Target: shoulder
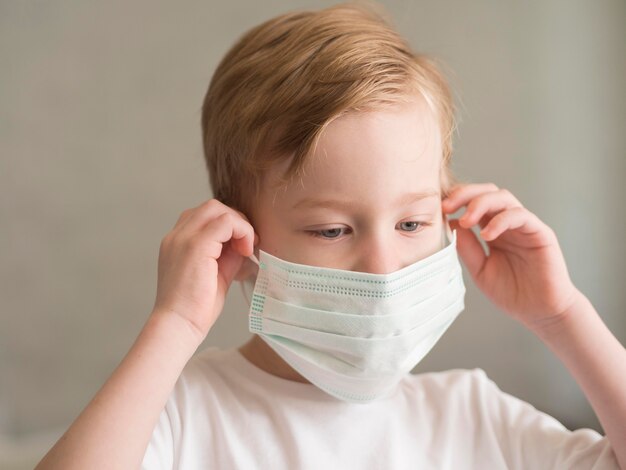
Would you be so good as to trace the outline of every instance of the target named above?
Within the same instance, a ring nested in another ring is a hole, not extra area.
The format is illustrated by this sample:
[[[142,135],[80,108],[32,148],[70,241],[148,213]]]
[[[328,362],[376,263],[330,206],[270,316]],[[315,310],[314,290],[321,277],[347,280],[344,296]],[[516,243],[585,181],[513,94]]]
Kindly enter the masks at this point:
[[[618,468],[608,439],[592,429],[584,428],[571,431],[555,418],[523,400],[501,390],[482,368],[469,369],[456,369],[415,375],[416,384],[422,388],[424,400],[440,409],[440,413],[455,421],[459,427],[471,422],[471,428],[479,439],[490,439],[496,443],[511,468],[591,468],[595,465],[605,468]]]
[[[198,352],[190,359],[179,376],[171,392],[154,428],[142,462],[142,469],[178,468],[181,451],[183,447],[190,453],[192,459],[196,456],[201,448],[199,441],[207,439],[211,431],[211,425],[207,419],[210,415],[207,409],[212,406],[216,406],[217,401],[211,398],[214,394],[215,384],[218,380],[217,367],[222,357],[228,354],[224,351],[213,347]]]
[[[458,369],[422,373],[411,375],[405,384],[408,388],[405,393],[413,397],[418,397],[417,403],[430,412],[447,416],[447,419],[452,419],[469,431],[474,428],[484,431],[489,430],[494,435],[500,434],[498,427],[502,421],[501,410],[505,409],[511,412],[525,406],[534,410],[530,405],[502,392],[482,368],[466,369]]]
[[[434,372],[416,375],[421,391],[431,403],[437,403],[449,410],[463,411],[466,416],[471,415],[474,422],[488,424],[499,435],[506,434],[510,435],[509,427],[516,426],[519,431],[521,426],[527,426],[540,424],[544,429],[551,428],[561,431],[566,431],[565,427],[553,417],[539,410],[529,403],[501,390],[482,368],[478,368],[472,369],[455,369],[439,372]]]
[[[164,408],[161,413],[156,432],[160,428],[174,440],[181,436],[185,428],[199,424],[203,426],[208,423],[196,418],[210,415],[212,410],[220,405],[219,395],[224,396],[224,379],[220,377],[220,372],[229,356],[229,350],[223,350],[212,346],[196,353],[186,364],[169,395]]]

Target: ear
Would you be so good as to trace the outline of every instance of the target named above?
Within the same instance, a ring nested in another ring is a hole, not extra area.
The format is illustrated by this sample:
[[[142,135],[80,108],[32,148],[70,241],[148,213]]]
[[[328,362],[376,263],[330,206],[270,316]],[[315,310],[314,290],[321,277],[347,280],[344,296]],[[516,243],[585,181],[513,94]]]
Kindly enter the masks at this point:
[[[449,221],[448,214],[444,213],[443,209],[441,212],[441,216],[442,226],[445,231],[448,228],[446,227],[449,223]]]

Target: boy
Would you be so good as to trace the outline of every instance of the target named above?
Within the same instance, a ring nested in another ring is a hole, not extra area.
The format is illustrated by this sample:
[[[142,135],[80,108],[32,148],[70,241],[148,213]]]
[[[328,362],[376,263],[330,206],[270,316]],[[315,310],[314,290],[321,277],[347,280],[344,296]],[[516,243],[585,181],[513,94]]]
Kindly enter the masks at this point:
[[[204,101],[202,124],[206,158],[215,198],[183,212],[172,231],[161,241],[157,295],[153,311],[125,360],[37,468],[609,468],[626,467],[626,351],[607,329],[590,303],[570,280],[555,234],[507,191],[490,184],[455,184],[449,169],[453,124],[452,96],[433,62],[412,53],[408,45],[378,15],[358,6],[343,5],[319,11],[284,14],[252,29],[237,42],[218,66]],[[606,431],[605,438],[591,430],[568,431],[559,422],[496,388],[480,369],[412,375],[407,373],[435,343],[462,308],[464,289],[458,268],[457,251],[476,284],[500,308],[537,334],[569,368],[588,398]],[[249,326],[256,335],[241,348],[221,351],[211,347],[189,360],[220,314],[227,291],[234,279],[253,285]],[[470,228],[477,223],[490,250],[487,256]],[[467,210],[458,221],[445,217],[463,207]]]

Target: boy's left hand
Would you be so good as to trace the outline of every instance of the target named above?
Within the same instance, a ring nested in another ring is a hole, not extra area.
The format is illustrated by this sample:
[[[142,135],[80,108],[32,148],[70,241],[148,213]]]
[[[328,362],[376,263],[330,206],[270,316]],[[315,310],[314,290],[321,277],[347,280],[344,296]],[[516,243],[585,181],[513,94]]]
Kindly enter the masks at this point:
[[[572,283],[554,231],[520,203],[508,190],[499,188],[493,184],[467,184],[455,186],[442,203],[443,213],[452,214],[463,206],[467,206],[464,215],[458,219],[450,219],[450,228],[457,231],[457,250],[476,284],[493,303],[533,331],[561,319],[581,294]],[[478,239],[470,228],[477,224],[481,227],[481,236],[489,248],[489,256],[485,253]]]

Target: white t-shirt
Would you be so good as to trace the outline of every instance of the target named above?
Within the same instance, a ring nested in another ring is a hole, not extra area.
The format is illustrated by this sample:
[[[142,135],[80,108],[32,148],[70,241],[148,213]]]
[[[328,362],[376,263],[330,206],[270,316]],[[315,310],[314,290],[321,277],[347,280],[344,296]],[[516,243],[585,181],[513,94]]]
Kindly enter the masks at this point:
[[[407,374],[390,397],[364,404],[342,402],[311,384],[291,381],[274,376],[253,365],[235,348],[223,350],[211,346],[195,355],[188,363],[177,382],[159,419],[144,457],[142,469],[409,469],[619,469],[609,441],[594,430],[582,429],[571,432],[555,419],[530,405],[500,390],[481,369],[456,369],[444,372]]]

